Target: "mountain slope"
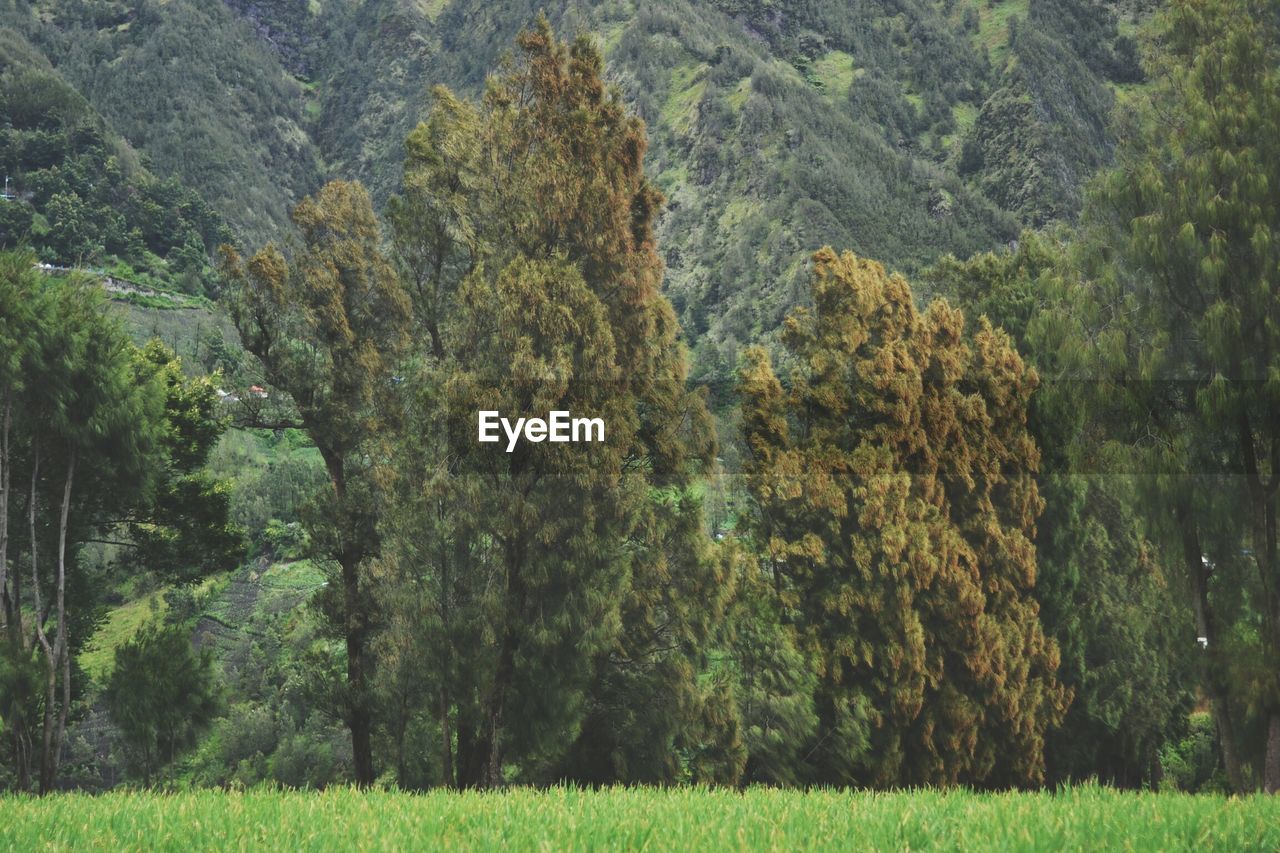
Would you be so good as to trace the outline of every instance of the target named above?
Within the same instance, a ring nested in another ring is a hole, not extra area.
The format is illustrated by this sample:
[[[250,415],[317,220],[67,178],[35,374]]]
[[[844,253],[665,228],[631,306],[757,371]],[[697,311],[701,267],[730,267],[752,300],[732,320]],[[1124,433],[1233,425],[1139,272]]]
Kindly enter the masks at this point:
[[[216,245],[232,236],[221,218],[199,195],[174,178],[161,180],[146,168],[145,158],[112,131],[99,113],[53,69],[38,49],[13,30],[0,28],[0,162],[11,193],[0,202],[0,246],[29,245],[44,264],[105,267],[112,277],[132,282],[115,286],[138,293],[178,289],[197,295],[209,289],[214,277],[206,261]]]
[[[2,0],[0,22],[18,29],[162,175],[180,175],[224,215],[242,242],[258,243],[285,232],[289,206],[328,177],[359,178],[382,203],[398,188],[403,138],[430,108],[430,86],[441,82],[474,97],[521,28],[543,9],[559,31],[587,33],[603,46],[612,77],[650,128],[649,169],[669,199],[660,234],[668,268],[667,287],[693,347],[699,380],[728,378],[743,343],[769,336],[789,307],[803,298],[808,253],[828,242],[912,272],[948,252],[963,256],[1009,241],[1021,228],[1075,215],[1083,181],[1111,155],[1106,125],[1116,89],[1139,77],[1129,29],[1148,12],[1139,0],[885,0],[856,4],[822,0],[678,0],[579,2],[568,0],[229,0],[219,4],[184,0],[81,3],[68,0]]]
[[[279,233],[291,206],[320,184],[322,174],[316,148],[306,127],[304,87],[283,70],[276,55],[233,11],[215,3],[197,3],[190,0],[92,3],[7,0],[0,7],[0,23],[25,35],[66,82],[75,87],[121,136],[149,158],[149,166],[161,176],[179,176],[214,205],[241,238],[259,242]]]

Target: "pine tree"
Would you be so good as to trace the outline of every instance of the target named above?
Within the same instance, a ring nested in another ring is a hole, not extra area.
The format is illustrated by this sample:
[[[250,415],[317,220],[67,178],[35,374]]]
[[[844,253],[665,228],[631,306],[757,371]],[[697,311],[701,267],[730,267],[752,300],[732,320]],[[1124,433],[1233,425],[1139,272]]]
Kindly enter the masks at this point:
[[[79,570],[79,547],[96,532],[113,527],[121,515],[147,502],[163,459],[161,437],[165,424],[162,390],[151,372],[142,369],[135,348],[115,317],[104,311],[100,287],[79,279],[38,281],[19,274],[11,257],[2,267],[9,278],[0,287],[17,286],[29,296],[27,318],[32,322],[19,349],[23,385],[16,391],[7,441],[9,492],[5,500],[8,558],[5,597],[11,619],[7,652],[19,672],[18,690],[7,698],[17,725],[13,742],[20,786],[27,784],[38,763],[38,788],[45,793],[55,785],[73,699],[73,656],[92,628],[89,581]],[[33,651],[39,662],[39,687],[26,679]],[[27,691],[35,686],[40,698]]]
[[[451,616],[438,659],[461,679],[441,679],[456,720],[456,781],[461,785],[501,784],[504,762],[517,764],[526,778],[668,780],[684,774],[680,754],[701,755],[703,771],[719,773],[724,765],[707,757],[736,750],[715,726],[732,726],[724,692],[698,683],[704,646],[731,588],[705,537],[692,479],[713,457],[714,441],[702,399],[685,388],[686,367],[672,307],[660,293],[662,270],[652,230],[662,197],[644,176],[645,129],[603,79],[603,59],[587,38],[561,43],[542,20],[518,38],[516,55],[492,78],[479,105],[468,104],[439,89],[434,115],[408,138],[403,196],[390,207],[397,257],[406,271],[424,347],[413,400],[433,402],[415,412],[410,435],[434,435],[432,452],[419,439],[411,494],[432,483],[434,546],[416,537],[416,565],[396,556],[397,569],[428,579],[442,623],[455,608],[488,614],[493,634],[478,646]],[[477,408],[544,417],[550,407],[605,419],[604,445],[523,445],[511,454],[475,442]],[[441,713],[442,755],[449,756],[449,714]],[[454,417],[448,436],[433,431],[429,421]]]
[[[101,695],[113,722],[119,729],[136,763],[142,767],[144,785],[150,788],[153,772],[174,761],[180,749],[190,746],[198,733],[212,722],[219,704],[212,652],[208,648],[198,652],[193,648],[190,633],[185,627],[149,625],[116,649],[113,668]]]
[[[1280,247],[1274,236],[1280,228],[1274,190],[1280,181],[1280,26],[1272,4],[1250,0],[1176,0],[1161,18],[1150,91],[1122,116],[1116,168],[1103,175],[1086,209],[1086,232],[1053,323],[1063,350],[1080,354],[1068,368],[1090,372],[1100,390],[1094,401],[1097,422],[1107,423],[1115,454],[1147,475],[1149,515],[1177,551],[1189,582],[1197,632],[1207,646],[1201,655],[1202,687],[1211,700],[1229,782],[1238,791],[1246,785],[1239,710],[1260,708],[1267,732],[1261,771],[1267,791],[1280,790],[1280,574],[1277,546],[1277,491],[1280,485],[1280,399],[1274,383],[1280,364]],[[1230,626],[1238,617],[1259,620],[1258,642],[1232,646]]]
[[[231,288],[231,312],[246,348],[258,358],[270,384],[289,395],[297,409],[299,422],[317,446],[329,476],[329,489],[321,498],[310,531],[316,556],[337,567],[337,581],[320,603],[327,618],[346,643],[346,682],[339,699],[352,738],[356,781],[364,786],[374,782],[371,693],[373,660],[368,647],[375,622],[367,580],[368,562],[378,551],[375,465],[396,421],[395,368],[408,342],[410,303],[392,265],[382,250],[380,229],[368,194],[359,184],[334,181],[298,205],[291,215],[302,239],[289,258],[270,244],[245,263],[225,246],[225,275]]]
[[[819,733],[811,750],[812,774],[818,781],[877,784],[1032,784],[1043,776],[1043,732],[1060,719],[1069,697],[1056,680],[1058,650],[1042,633],[1033,596],[1036,572],[1033,532],[1041,505],[1034,478],[1039,453],[1026,430],[1026,406],[1037,380],[1003,334],[984,320],[967,335],[962,314],[939,300],[919,314],[905,279],[887,275],[879,264],[824,249],[814,256],[813,310],[798,309],[786,322],[783,344],[798,365],[785,391],[762,348],[750,349],[741,375],[747,484],[757,509],[750,529],[774,575],[779,604],[794,618],[801,641],[818,674]]]
[[[1150,538],[1140,512],[1141,497],[1127,471],[1107,471],[1097,465],[1097,447],[1089,431],[1089,384],[1063,380],[1043,383],[1030,402],[1029,426],[1042,454],[1038,486],[1046,508],[1037,525],[1038,582],[1035,593],[1045,631],[1058,643],[1061,652],[1060,681],[1076,693],[1061,726],[1051,733],[1046,747],[1047,778],[1052,782],[1094,777],[1118,785],[1137,787],[1160,782],[1156,751],[1177,732],[1191,698],[1172,613],[1178,608],[1170,586],[1169,558]],[[921,275],[932,293],[956,300],[968,313],[985,315],[1010,334],[1018,348],[1042,375],[1058,377],[1064,361],[1047,325],[1056,275],[1070,257],[1062,233],[1025,232],[1011,251],[982,254],[964,261],[947,256]]]
[[[26,440],[22,415],[25,405],[26,373],[36,347],[37,318],[43,315],[48,306],[35,269],[35,256],[26,252],[4,252],[0,254],[0,609],[6,625],[5,648],[6,679],[0,686],[0,719],[4,719],[18,790],[30,788],[32,767],[31,722],[28,718],[28,699],[37,692],[28,639],[23,630],[22,569],[9,569],[14,540],[20,538],[19,523],[11,524],[11,513],[18,504],[23,482],[13,474],[24,455]],[[20,522],[14,513],[13,522]]]

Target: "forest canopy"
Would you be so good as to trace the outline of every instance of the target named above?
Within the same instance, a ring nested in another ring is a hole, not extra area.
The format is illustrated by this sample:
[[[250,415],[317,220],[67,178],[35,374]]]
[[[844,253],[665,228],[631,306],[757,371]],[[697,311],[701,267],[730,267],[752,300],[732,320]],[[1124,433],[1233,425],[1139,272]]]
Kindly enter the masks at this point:
[[[22,0],[0,9],[0,163],[9,175],[0,223],[0,784],[17,790],[279,785],[481,789],[550,784],[1042,788],[1088,780],[1116,787],[1235,793],[1280,789],[1280,392],[1280,220],[1280,15],[1264,0],[1174,0],[1155,11],[1138,2],[765,3],[562,4],[536,16],[526,3],[325,4],[84,3]],[[477,441],[480,412],[528,418],[564,411],[602,423],[599,442]]]

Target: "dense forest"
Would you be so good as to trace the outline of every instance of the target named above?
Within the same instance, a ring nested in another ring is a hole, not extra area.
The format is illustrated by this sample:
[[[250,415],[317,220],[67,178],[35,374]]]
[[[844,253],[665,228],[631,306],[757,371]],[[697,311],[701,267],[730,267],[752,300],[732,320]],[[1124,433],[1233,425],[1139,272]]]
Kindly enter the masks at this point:
[[[20,790],[339,784],[480,788],[564,782],[798,786],[1034,788],[1092,779],[1123,788],[1232,792],[1280,790],[1280,337],[1280,11],[1269,0],[889,0],[858,4],[740,0],[574,3],[0,0],[0,473],[0,785]],[[477,443],[480,410],[534,417],[561,410],[602,419],[606,441]]]

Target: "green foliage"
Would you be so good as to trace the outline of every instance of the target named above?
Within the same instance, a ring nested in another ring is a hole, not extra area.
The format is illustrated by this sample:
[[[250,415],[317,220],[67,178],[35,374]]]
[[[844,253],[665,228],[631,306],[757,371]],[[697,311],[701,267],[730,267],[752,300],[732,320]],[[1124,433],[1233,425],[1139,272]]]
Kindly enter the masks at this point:
[[[111,609],[99,623],[77,659],[77,663],[96,684],[104,685],[109,677],[117,649],[137,635],[147,624],[166,617],[168,607],[167,596],[158,591],[137,597],[121,606]]]
[[[174,179],[160,180],[147,171],[127,144],[110,132],[101,116],[42,58],[12,30],[2,30],[7,49],[0,51],[0,110],[7,118],[0,130],[0,167],[9,178],[16,198],[0,203],[0,249],[29,243],[44,261],[62,265],[97,265],[117,258],[192,293],[203,293],[212,278],[206,260],[212,248],[229,234],[221,218],[195,193]]]
[[[476,95],[514,37],[543,8],[557,27],[598,34],[627,103],[648,123],[653,144],[650,173],[672,202],[660,223],[670,298],[696,346],[692,373],[726,404],[737,352],[744,343],[774,334],[789,308],[806,299],[804,263],[813,245],[843,245],[912,272],[946,251],[966,256],[1009,239],[1020,226],[1075,215],[1079,184],[1110,155],[1108,83],[1134,80],[1133,44],[1108,4],[1090,0],[1069,2],[839,3],[831,0],[795,5],[748,2],[567,3],[501,2],[406,3],[390,0],[360,3],[236,2],[58,3],[44,1],[38,14],[0,14],[58,63],[59,72],[147,156],[158,174],[176,175],[214,203],[242,238],[259,245],[286,226],[286,210],[327,175],[362,179],[379,204],[398,191],[404,138],[431,107],[430,86],[439,83]],[[966,32],[963,20],[976,9],[978,32]]]
[[[543,21],[497,60],[537,6],[527,0],[353,3],[19,0],[0,7],[0,156],[20,195],[0,205],[0,246],[30,243],[43,259],[93,265],[117,299],[184,353],[132,349],[81,281],[43,281],[26,255],[0,256],[0,402],[19,405],[4,463],[0,574],[7,634],[0,666],[0,731],[10,757],[82,707],[118,647],[157,581],[186,582],[237,561],[243,525],[257,563],[219,579],[216,589],[166,588],[170,623],[194,620],[233,682],[233,711],[173,774],[190,784],[320,786],[344,779],[496,786],[507,781],[1026,784],[1092,776],[1129,787],[1158,782],[1214,790],[1280,778],[1275,559],[1274,241],[1276,16],[1252,0],[1179,0],[1162,19],[1145,89],[1131,38],[1146,1],[742,2],[552,3],[557,26],[601,34],[610,70],[589,37],[560,44]],[[607,445],[484,453],[473,442],[476,409],[535,415],[560,407],[606,417]],[[293,209],[298,239],[227,264],[231,312],[254,357],[246,358],[209,315],[208,247],[233,236],[262,243],[326,171],[363,177],[373,191],[332,183]],[[717,451],[704,403],[684,386],[692,374],[747,442],[723,451],[729,472],[745,452],[750,498],[702,481]],[[920,275],[924,296],[954,299],[976,326],[939,302],[917,313],[906,285],[872,264],[819,256],[819,287],[808,290],[810,247],[838,242]],[[1024,233],[1008,252],[978,254],[1028,226],[1076,217],[1087,175],[1109,163],[1118,138],[1121,167],[1100,181],[1081,232]],[[222,435],[216,387],[240,391],[242,423],[278,428]],[[747,359],[745,411],[729,410],[728,378],[746,341],[766,344]],[[1186,721],[1188,668],[1197,663],[1210,715]],[[719,532],[738,522],[744,538],[708,539],[704,501]],[[77,654],[121,593],[94,649]],[[1186,489],[1183,470],[1224,472]],[[266,373],[271,399],[242,394]],[[1118,89],[1128,112],[1107,129]],[[390,246],[373,211],[385,199]]]
[[[325,582],[325,572],[308,560],[264,566],[261,561],[243,567],[197,593],[194,642],[213,655],[225,684],[226,710],[196,749],[179,761],[168,773],[174,785],[247,787],[266,782],[299,787],[317,787],[352,778],[350,738],[343,731],[341,706],[335,704],[332,686],[339,678],[341,644],[331,639],[322,618],[308,603]]]
[[[241,238],[265,241],[287,223],[287,209],[320,182],[318,160],[301,114],[301,89],[228,7],[191,0],[83,3],[41,1],[34,10],[21,1],[0,12],[0,21],[19,31],[55,66],[60,77],[87,97],[97,112],[107,117],[113,128],[146,155],[149,168],[159,175],[177,177],[209,201]],[[204,246],[212,250],[224,236],[205,234]],[[171,217],[172,206],[164,204],[154,212]]]
[[[231,313],[247,350],[258,358],[271,386],[290,395],[304,428],[323,459],[330,486],[318,493],[309,522],[312,555],[334,567],[335,585],[317,600],[334,630],[346,639],[347,677],[339,690],[353,736],[357,778],[363,785],[373,782],[370,697],[372,659],[367,644],[375,620],[366,590],[367,560],[378,553],[377,509],[378,491],[372,471],[395,423],[393,370],[408,343],[409,300],[381,246],[379,228],[368,193],[358,184],[334,181],[298,205],[291,214],[302,239],[287,258],[271,243],[244,264],[230,246],[223,249]]]
[[[796,622],[800,641],[818,675],[819,740],[811,772],[818,781],[876,784],[1035,783],[1043,777],[1044,732],[1060,721],[1071,696],[1057,680],[1058,648],[1042,631],[1035,599],[1034,523],[1043,507],[1034,479],[1040,455],[1026,427],[1028,400],[1039,379],[985,317],[966,335],[963,315],[940,300],[918,314],[905,279],[888,276],[881,265],[825,249],[814,255],[814,312],[800,310],[789,319],[784,340],[797,365],[786,393],[761,348],[749,349],[741,377],[747,484],[757,509],[748,529],[774,577],[779,606]]]
[[[67,720],[84,684],[74,660],[94,630],[97,605],[102,594],[102,563],[92,560],[89,544],[111,537],[112,546],[124,549],[117,568],[134,573],[150,569],[187,579],[236,560],[236,535],[227,526],[227,504],[216,483],[198,473],[221,427],[212,412],[212,391],[207,380],[187,380],[172,355],[156,344],[141,351],[131,343],[116,316],[105,310],[101,289],[76,277],[48,278],[35,273],[30,253],[0,253],[0,302],[15,308],[0,334],[4,357],[0,367],[0,578],[6,623],[5,652],[20,670],[38,648],[44,671],[40,785],[46,791],[54,784]],[[10,744],[20,787],[28,785],[38,697],[28,694],[4,698],[16,724]]]
[[[737,597],[730,615],[732,630],[730,646],[735,677],[735,691],[747,760],[743,775],[743,783],[795,785],[805,781],[805,761],[809,758],[819,722],[813,703],[818,684],[816,675],[800,648],[794,630],[783,622],[770,580],[748,553],[742,553]]]
[[[215,477],[231,482],[229,515],[237,527],[247,534],[250,557],[287,558],[299,547],[295,557],[305,556],[310,547],[304,521],[306,505],[325,486],[326,478],[323,461],[313,446],[295,446],[289,435],[300,431],[286,430],[276,434],[260,431],[229,430],[212,453],[210,471]]]
[[[181,361],[159,342],[149,342],[138,355],[144,371],[150,371],[165,393],[164,433],[161,438],[164,458],[153,494],[128,522],[128,530],[134,549],[132,559],[162,578],[187,583],[234,566],[242,556],[241,533],[230,520],[231,498],[228,485],[205,472],[206,462],[227,423],[217,410],[216,388],[212,377],[190,378],[184,374]]]
[[[1110,162],[1113,140],[1108,124],[1115,97],[1107,82],[1130,83],[1141,79],[1133,39],[1119,34],[1115,12],[1099,0],[1032,0],[1024,23],[1008,32],[1008,60],[995,86],[983,103],[971,132],[965,136],[958,164],[960,174],[973,178],[984,193],[1003,208],[1017,213],[1023,223],[1039,226],[1055,220],[1073,220],[1080,209],[1083,183],[1100,167]]]
[[[1280,124],[1280,26],[1271,7],[1243,0],[1181,0],[1159,20],[1163,51],[1152,61],[1153,81],[1147,96],[1133,99],[1122,119],[1118,167],[1102,175],[1087,209],[1086,230],[1059,288],[1059,302],[1042,319],[1044,350],[1062,352],[1062,370],[1091,376],[1093,440],[1112,463],[1145,474],[1144,512],[1186,574],[1198,632],[1208,645],[1201,655],[1201,687],[1211,699],[1230,787],[1241,790],[1250,764],[1269,790],[1280,788],[1280,573],[1275,534],[1280,405],[1276,384],[1280,301],[1275,273],[1280,247],[1270,235],[1280,228],[1270,189],[1280,182],[1277,128]],[[1267,738],[1248,718],[1270,721]]]
[[[1078,438],[1088,419],[1089,385],[1064,379],[1044,385],[1031,401],[1030,426],[1044,457],[1038,486],[1047,507],[1038,524],[1035,539],[1039,571],[1036,592],[1046,633],[1057,641],[1061,652],[1060,680],[1076,694],[1060,727],[1046,741],[1047,776],[1052,781],[1095,777],[1119,785],[1159,784],[1156,756],[1162,744],[1179,732],[1190,697],[1187,667],[1188,631],[1178,629],[1186,614],[1177,596],[1175,563],[1152,542],[1140,516],[1141,497],[1129,472],[1095,476]],[[1061,235],[1027,232],[1013,251],[983,254],[963,262],[947,256],[921,276],[933,293],[954,299],[971,312],[980,313],[1007,330],[1039,371],[1056,376],[1062,367],[1060,353],[1040,346],[1035,324],[1051,298],[1052,279],[1067,258]]]
[[[724,686],[698,683],[703,648],[730,590],[706,541],[692,477],[710,461],[713,437],[702,400],[685,389],[685,366],[671,306],[659,293],[661,270],[652,230],[662,198],[644,173],[645,129],[602,78],[603,60],[587,38],[561,44],[543,20],[518,38],[518,53],[492,80],[478,106],[438,91],[436,112],[408,138],[404,194],[390,206],[395,245],[415,302],[420,368],[409,380],[411,420],[400,464],[402,493],[388,563],[394,617],[385,652],[394,667],[412,659],[412,634],[421,631],[422,655],[433,662],[431,707],[440,717],[445,782],[451,782],[449,716],[456,716],[458,785],[502,785],[510,762],[524,779],[650,780],[734,778],[742,759]],[[475,413],[481,409],[533,416],[560,409],[605,420],[606,441],[573,446],[526,443],[511,453],[474,442]],[[651,708],[646,697],[670,696],[666,709]],[[412,590],[430,590],[424,603]]]
[[[106,683],[103,698],[111,717],[140,767],[146,785],[150,785],[153,773],[175,760],[179,750],[192,744],[197,733],[211,722],[218,706],[218,701],[211,654],[194,652],[188,633],[183,626],[162,627],[150,626],[116,649],[114,667]]]
[[[1225,789],[1226,781],[1222,774],[1219,757],[1216,746],[1217,734],[1212,714],[1201,711],[1190,714],[1188,730],[1182,738],[1169,744],[1161,750],[1160,757],[1167,782],[1181,791],[1194,792],[1219,792]]]

